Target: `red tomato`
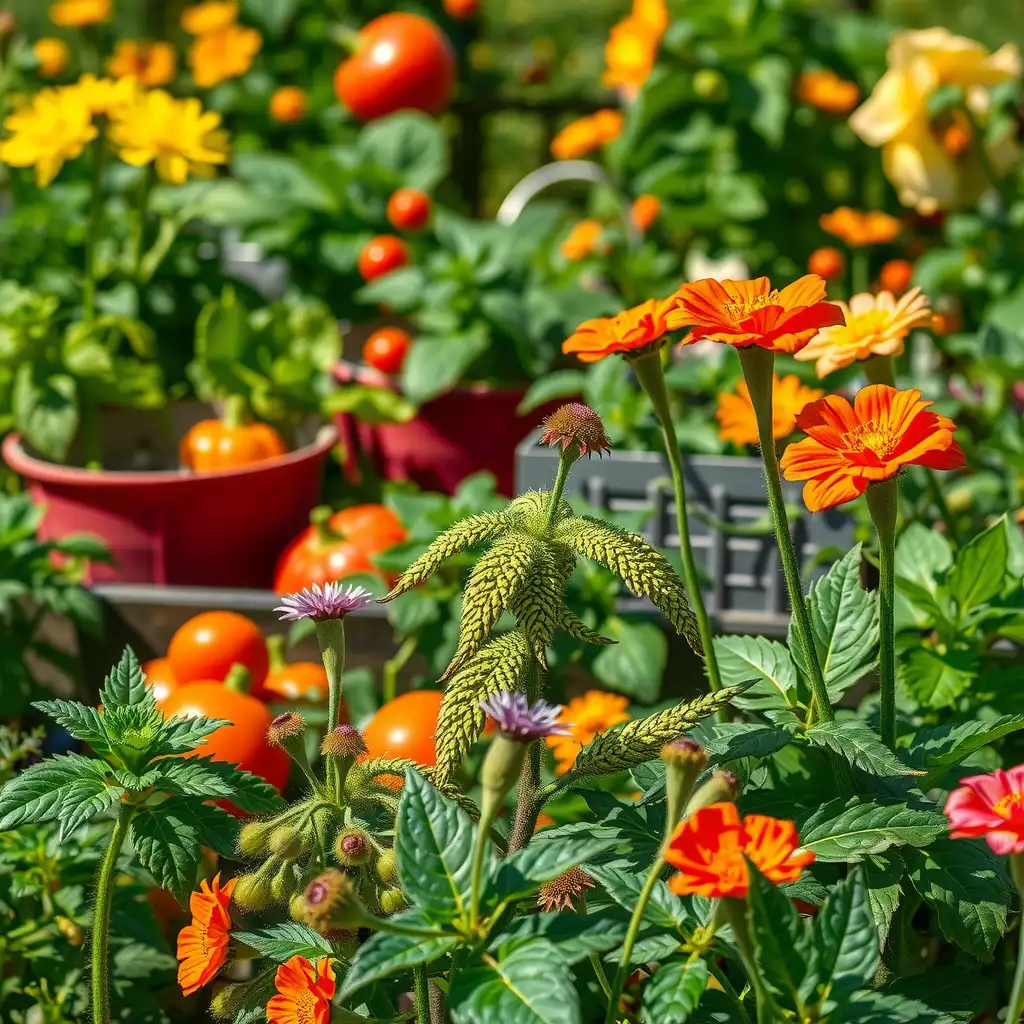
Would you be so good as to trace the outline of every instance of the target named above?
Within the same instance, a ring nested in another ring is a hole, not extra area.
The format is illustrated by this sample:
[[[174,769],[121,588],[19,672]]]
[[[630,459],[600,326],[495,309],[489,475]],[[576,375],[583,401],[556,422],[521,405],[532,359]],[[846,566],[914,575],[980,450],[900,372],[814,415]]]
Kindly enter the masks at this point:
[[[357,261],[358,271],[365,281],[371,281],[407,264],[409,259],[407,248],[402,240],[392,235],[382,235],[371,239],[361,251]]]
[[[436,756],[434,735],[443,694],[437,690],[415,690],[398,696],[379,709],[362,732],[369,757],[408,758],[423,766],[435,765]]]
[[[251,676],[250,694],[254,697],[260,697],[269,662],[265,639],[259,627],[245,616],[229,611],[211,611],[197,615],[183,624],[173,636],[168,647],[167,658],[175,676],[183,687],[201,680],[224,680],[234,663],[244,665]]]
[[[382,117],[402,109],[413,109],[436,115],[446,107],[452,95],[456,73],[455,55],[446,37],[432,21],[412,13],[392,12],[372,20],[359,32],[355,52],[340,64],[335,74],[334,88],[339,101],[359,120],[366,121]]]
[[[311,514],[311,525],[290,543],[280,557],[275,571],[274,590],[280,594],[292,593],[315,584],[321,585],[353,575],[378,572],[370,557],[406,539],[407,534],[395,514],[382,505],[359,505],[331,515],[329,509],[317,508]]]
[[[443,5],[445,12],[451,17],[458,20],[473,18],[478,12],[479,8],[479,0],[444,0]]]
[[[387,206],[387,217],[392,226],[401,231],[419,231],[427,224],[431,211],[431,200],[423,191],[409,187],[404,187],[396,190],[389,199]]]
[[[178,688],[180,685],[168,658],[157,658],[143,663],[141,667],[145,676],[146,687],[153,692],[157,707],[161,707],[168,696]]]
[[[367,339],[362,350],[362,358],[365,363],[380,372],[393,375],[400,372],[411,343],[410,335],[400,328],[386,327],[373,332]]]
[[[232,724],[219,728],[194,750],[181,756],[211,756],[216,760],[238,764],[240,768],[264,779],[282,792],[289,774],[289,758],[281,748],[268,746],[266,733],[273,717],[266,706],[253,696],[236,691],[216,680],[201,680],[181,687],[166,700],[161,710],[165,718],[181,715],[202,716],[225,719]]]

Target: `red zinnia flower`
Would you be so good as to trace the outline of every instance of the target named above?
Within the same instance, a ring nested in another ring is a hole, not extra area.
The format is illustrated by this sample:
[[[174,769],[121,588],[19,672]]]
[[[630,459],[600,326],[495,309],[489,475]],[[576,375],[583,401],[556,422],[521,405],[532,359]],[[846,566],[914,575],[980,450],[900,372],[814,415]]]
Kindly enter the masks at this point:
[[[968,777],[961,780],[962,785],[949,794],[944,810],[952,829],[952,838],[968,838],[983,837],[994,853],[1002,855],[1024,853],[1024,764],[1007,770],[997,769],[993,774]]]

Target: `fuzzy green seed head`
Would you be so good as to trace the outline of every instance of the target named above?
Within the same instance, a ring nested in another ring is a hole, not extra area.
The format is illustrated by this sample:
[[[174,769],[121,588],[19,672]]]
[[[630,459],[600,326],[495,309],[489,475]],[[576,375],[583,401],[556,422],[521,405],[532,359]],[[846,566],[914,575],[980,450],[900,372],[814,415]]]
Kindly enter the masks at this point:
[[[245,986],[238,984],[225,984],[218,987],[210,1002],[209,1009],[212,1016],[219,1020],[232,1020],[242,1007],[242,1000],[245,994]]]
[[[380,895],[380,903],[382,911],[386,915],[394,914],[400,911],[406,907],[408,902],[404,893],[400,888],[390,888],[383,891]]]
[[[339,832],[334,844],[333,851],[338,863],[345,867],[358,867],[364,865],[373,857],[373,847],[368,835],[363,830],[352,827],[348,827]]]
[[[397,886],[399,881],[396,856],[393,849],[387,849],[380,853],[375,866],[377,875],[384,884],[388,886]]]

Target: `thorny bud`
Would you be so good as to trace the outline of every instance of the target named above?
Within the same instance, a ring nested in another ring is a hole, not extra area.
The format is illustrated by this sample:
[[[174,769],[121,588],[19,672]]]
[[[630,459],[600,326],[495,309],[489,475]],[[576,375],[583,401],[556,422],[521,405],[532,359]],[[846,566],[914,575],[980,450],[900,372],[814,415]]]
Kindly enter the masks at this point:
[[[292,745],[288,741],[303,737],[307,727],[304,717],[294,712],[286,712],[275,717],[268,728],[266,738],[269,745],[279,747],[288,747]]]
[[[538,443],[548,446],[560,448],[563,453],[575,446],[578,450],[577,458],[596,453],[601,455],[612,450],[600,416],[592,409],[583,403],[571,402],[558,408],[545,419],[542,424],[543,430]]]
[[[345,867],[358,867],[368,862],[373,855],[373,848],[369,838],[365,832],[355,827],[348,827],[339,832],[334,844],[333,851],[338,862]]]
[[[380,902],[381,908],[384,914],[389,916],[398,912],[405,908],[407,904],[407,900],[403,891],[399,887],[385,889],[380,895]]]
[[[311,926],[322,932],[332,928],[358,927],[365,922],[367,917],[365,909],[360,901],[350,877],[338,869],[328,869],[315,877],[307,886],[304,895],[304,919]]]
[[[581,913],[586,913],[586,890],[594,887],[595,883],[589,874],[578,866],[541,885],[536,903],[545,911],[572,910]]]
[[[353,759],[366,752],[366,746],[359,731],[350,725],[345,724],[337,726],[326,735],[320,747],[320,753],[325,756],[345,757]]]
[[[390,886],[397,886],[399,881],[397,865],[397,859],[393,849],[385,849],[378,857],[375,867],[377,875],[382,882]]]
[[[707,767],[708,759],[707,753],[699,743],[687,737],[679,737],[662,748],[661,757],[666,765],[666,783],[667,803],[666,828],[669,834],[673,831],[681,816],[685,805],[701,772]]]
[[[288,825],[282,824],[273,829],[269,841],[269,849],[277,857],[284,861],[295,861],[301,854],[304,846],[301,835],[294,829]]]
[[[688,817],[704,807],[721,802],[733,802],[740,794],[742,786],[737,775],[730,771],[716,771],[711,777],[695,791],[688,802],[684,814]]]

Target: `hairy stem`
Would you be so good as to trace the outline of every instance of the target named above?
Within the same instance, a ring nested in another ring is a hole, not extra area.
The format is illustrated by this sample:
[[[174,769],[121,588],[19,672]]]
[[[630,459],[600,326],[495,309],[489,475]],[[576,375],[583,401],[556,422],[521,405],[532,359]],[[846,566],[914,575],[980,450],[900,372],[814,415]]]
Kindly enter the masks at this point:
[[[656,415],[661,425],[665,449],[670,468],[675,501],[677,530],[686,586],[696,616],[711,689],[715,692],[722,687],[721,678],[713,643],[713,629],[703,598],[698,570],[692,547],[687,510],[687,501],[682,461],[677,437],[671,412],[660,352],[655,350],[630,361],[638,380],[650,399]],[[720,720],[724,719],[724,708],[717,712]]]
[[[316,621],[316,629],[322,660],[329,685],[327,730],[332,731],[338,725],[342,698],[343,680],[346,656],[346,646],[344,621],[340,618]],[[328,786],[340,799],[341,787],[341,775],[339,759],[336,755],[326,755]]]
[[[570,470],[580,456],[578,449],[571,445],[560,452],[557,474],[549,500],[544,531],[546,535],[551,529],[557,517],[558,508]]]
[[[118,858],[137,807],[131,804],[122,804],[97,876],[96,892],[91,941],[91,976],[92,1018],[93,1024],[109,1024],[110,1018],[109,987],[109,930],[114,874]]]
[[[718,902],[723,917],[730,925],[743,966],[755,995],[757,1010],[757,1024],[772,1024],[779,1019],[776,1015],[772,1000],[760,979],[747,920],[747,905],[745,900],[726,897]]]
[[[100,133],[91,145],[92,153],[92,173],[88,228],[85,243],[85,261],[83,283],[83,316],[86,321],[93,321],[96,316],[96,295],[97,275],[96,258],[97,248],[102,231],[103,213],[103,177],[106,161],[106,152],[103,128],[101,125]]]
[[[879,545],[880,702],[880,739],[891,749],[895,747],[896,736],[894,591],[895,565],[895,546],[898,500],[896,478],[869,484],[866,494],[870,513],[878,535]]]
[[[1024,1011],[1024,926],[1020,930],[1017,961],[1007,1013],[1005,1018],[1006,1024],[1018,1024]],[[1024,854],[1013,854],[1010,858],[1010,871],[1023,904],[1024,902]]]
[[[431,1019],[430,1010],[427,970],[425,964],[419,964],[414,967],[413,973],[414,979],[414,998],[417,1024],[429,1024]]]
[[[537,796],[540,783],[540,745],[535,742],[529,747],[520,777],[515,814],[507,848],[509,854],[525,848],[533,834],[540,808]]]

